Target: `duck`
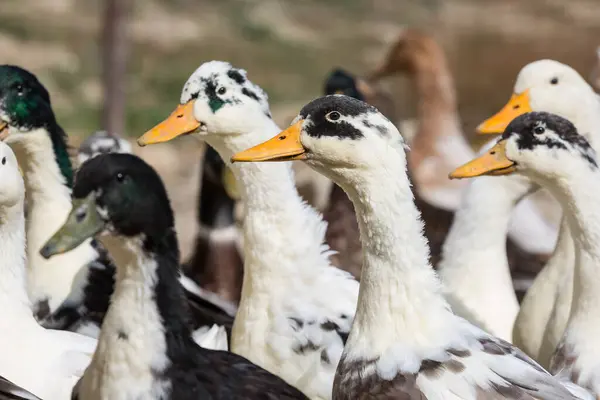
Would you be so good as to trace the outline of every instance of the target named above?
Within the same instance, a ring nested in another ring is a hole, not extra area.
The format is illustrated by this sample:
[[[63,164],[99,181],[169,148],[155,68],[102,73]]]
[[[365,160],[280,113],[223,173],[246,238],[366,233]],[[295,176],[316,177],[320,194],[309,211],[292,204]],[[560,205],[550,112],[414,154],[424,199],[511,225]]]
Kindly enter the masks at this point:
[[[111,152],[118,153],[132,153],[133,149],[129,141],[118,134],[113,132],[109,132],[105,130],[96,130],[84,140],[79,147],[77,153],[77,157],[78,165],[82,165],[87,160],[98,155]]]
[[[289,127],[271,139],[232,156],[233,162],[255,162],[300,160],[342,186],[355,205],[363,244],[364,260],[358,305],[350,333],[336,372],[333,389],[333,400],[362,398],[386,399],[426,398],[431,399],[459,398],[464,399],[491,398],[578,399],[569,389],[587,394],[584,398],[591,398],[587,392],[569,382],[562,383],[514,346],[489,334],[453,313],[443,293],[442,284],[428,260],[428,244],[422,233],[422,222],[414,202],[406,170],[406,145],[396,127],[375,108],[363,102],[344,95],[332,95],[315,99],[304,106]]]
[[[592,70],[591,74],[590,75],[590,82],[591,84],[597,92],[600,92],[600,47],[599,45],[596,49],[595,53],[596,57],[595,59],[596,63]]]
[[[417,128],[410,143],[409,165],[413,179],[421,197],[428,203],[447,210],[456,211],[461,205],[465,182],[448,181],[445,177],[455,167],[475,157],[475,152],[465,138],[461,125],[456,96],[455,84],[443,50],[431,36],[417,29],[409,28],[402,31],[381,62],[366,75],[366,79],[370,82],[376,83],[385,78],[401,72],[408,74],[414,86],[418,97],[417,112]],[[509,236],[526,253],[537,255],[544,263],[554,249],[557,241],[560,212],[560,206],[546,193],[540,192],[535,199],[526,198],[518,204],[513,213],[509,228]],[[543,210],[539,209],[541,203],[545,206]]]
[[[12,65],[0,65],[0,138],[12,148],[24,173],[27,197],[27,243],[28,281],[27,288],[32,301],[33,311],[37,318],[41,320],[57,309],[70,293],[73,280],[81,268],[92,262],[106,263],[100,257],[90,240],[71,253],[49,260],[43,259],[39,254],[42,245],[64,221],[71,208],[71,188],[73,177],[73,170],[68,150],[66,133],[58,123],[52,109],[49,93],[35,75],[20,67]]]
[[[488,134],[501,133],[515,117],[531,111],[546,111],[570,120],[594,147],[600,146],[600,98],[578,72],[566,64],[550,59],[541,59],[525,65],[518,73],[510,100],[500,111],[480,124],[478,128],[480,134]],[[523,300],[514,326],[513,337],[514,343],[546,368],[550,367],[550,360],[563,334],[570,312],[573,288],[572,284],[575,261],[575,253],[573,242],[566,219],[563,218],[556,249],[546,265],[536,278]]]
[[[244,259],[244,276],[241,297],[232,332],[231,350],[284,379],[312,399],[330,399],[334,373],[354,315],[358,294],[358,281],[350,274],[331,265],[329,260],[330,250],[324,240],[326,225],[319,213],[303,201],[296,190],[291,163],[281,165],[257,164],[231,164],[231,169],[236,178],[240,197],[246,209],[243,223]],[[280,130],[271,117],[267,94],[249,79],[246,71],[223,61],[210,61],[202,64],[190,77],[184,85],[178,106],[168,118],[138,138],[139,146],[165,142],[185,134],[193,134],[215,149],[228,164],[232,155],[268,138]]]
[[[526,253],[511,239],[506,237],[510,216],[515,202],[521,199],[529,186],[513,181],[525,179],[520,177],[508,177],[502,180],[483,178],[465,188],[461,205],[455,213],[437,207],[426,202],[419,194],[419,190],[413,190],[415,202],[424,222],[424,232],[430,247],[430,263],[438,269],[446,287],[447,299],[456,313],[502,339],[511,341],[513,326],[519,307],[518,301],[524,294],[533,275],[530,271],[538,271],[543,267],[544,259],[535,254]],[[334,260],[342,258],[345,264],[354,266],[359,272],[362,259],[358,225],[354,213],[354,207],[341,188],[335,185],[331,193],[330,205],[324,212],[324,217],[329,223],[327,234],[328,242],[339,254],[334,255]],[[340,93],[359,99],[365,99],[368,104],[376,105],[369,100],[381,92],[377,88],[362,80],[361,87],[369,87],[364,96],[358,89],[356,78],[349,72],[336,68],[325,82],[326,94]],[[490,214],[484,198],[495,202],[495,218],[481,218],[481,214]],[[485,257],[485,268],[481,267],[481,259],[489,251],[494,251],[495,257]],[[410,167],[407,172],[414,188],[415,183],[411,176]],[[512,282],[509,268],[516,272]],[[392,120],[386,112],[381,111],[388,119]],[[527,284],[519,285],[525,279]],[[457,253],[462,254],[459,258],[455,257]],[[504,214],[499,210],[506,210]]]
[[[174,217],[164,185],[155,170],[137,156],[130,154],[107,153],[92,158],[84,163],[78,171],[73,191],[73,208],[66,223],[49,240],[42,249],[44,257],[70,251],[96,234],[114,256],[117,269],[115,287],[93,358],[73,390],[71,399],[178,399],[201,398],[224,399],[307,399],[302,393],[279,378],[238,355],[228,352],[205,349],[195,343],[188,322],[187,304],[183,288],[179,280],[180,271],[178,243],[174,226]]]
[[[183,265],[184,273],[204,289],[216,294],[223,299],[237,305],[240,298],[243,276],[243,261],[240,249],[241,232],[236,223],[235,213],[237,197],[235,193],[235,179],[217,152],[207,145],[201,165],[201,182],[198,196],[197,217],[198,231],[192,256]]]
[[[25,186],[15,154],[8,145],[0,142],[0,232],[2,250],[0,260],[0,296],[3,310],[0,319],[0,324],[3,328],[0,343],[0,375],[5,380],[0,382],[0,392],[8,388],[13,384],[34,396],[44,399],[54,399],[67,398],[72,388],[87,366],[96,346],[96,340],[75,333],[49,330],[40,326],[32,313],[32,304],[27,291],[27,274],[25,240],[25,219],[24,210]],[[17,394],[22,395],[18,389]]]
[[[600,395],[600,378],[597,358],[600,351],[594,333],[598,324],[596,320],[598,291],[595,287],[597,263],[600,252],[596,240],[600,217],[596,212],[596,205],[600,198],[600,194],[594,190],[594,182],[600,183],[600,176],[597,153],[589,142],[570,121],[555,114],[534,111],[521,114],[510,123],[496,145],[485,155],[462,167],[455,175],[459,177],[479,176],[483,174],[496,175],[515,173],[523,174],[551,191],[561,204],[575,246],[575,270],[573,274],[573,294],[570,314],[564,334],[551,359],[550,371],[590,390],[595,398]]]

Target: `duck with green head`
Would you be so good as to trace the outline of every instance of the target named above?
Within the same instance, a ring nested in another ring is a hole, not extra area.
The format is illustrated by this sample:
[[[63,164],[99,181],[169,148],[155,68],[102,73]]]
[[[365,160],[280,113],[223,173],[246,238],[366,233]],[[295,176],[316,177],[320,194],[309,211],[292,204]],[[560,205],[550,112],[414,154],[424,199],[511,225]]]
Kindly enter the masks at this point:
[[[47,260],[40,256],[39,251],[43,245],[62,224],[71,210],[71,188],[73,181],[73,170],[68,152],[67,136],[56,120],[48,91],[33,74],[17,66],[7,65],[0,65],[0,139],[12,147],[24,174],[27,197],[27,227],[28,290],[36,316],[40,319],[57,308],[68,295],[74,277],[81,267],[98,258],[98,253],[90,244],[89,240],[75,251]]]

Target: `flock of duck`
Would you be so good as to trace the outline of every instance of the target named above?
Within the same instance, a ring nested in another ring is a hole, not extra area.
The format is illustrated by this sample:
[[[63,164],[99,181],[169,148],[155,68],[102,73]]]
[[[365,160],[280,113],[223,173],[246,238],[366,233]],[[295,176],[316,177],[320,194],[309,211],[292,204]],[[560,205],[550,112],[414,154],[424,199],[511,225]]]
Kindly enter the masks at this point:
[[[54,116],[48,91],[33,74],[17,66],[0,65],[0,286],[2,338],[0,342],[0,399],[479,399],[600,399],[600,299],[600,280],[595,275],[600,259],[600,193],[593,185],[599,183],[600,97],[575,70],[554,60],[538,60],[519,71],[509,103],[477,128],[481,134],[500,134],[475,154],[463,135],[452,81],[441,49],[426,34],[405,30],[382,64],[363,78],[335,69],[327,79],[324,96],[307,103],[283,131],[272,119],[267,95],[243,70],[221,61],[204,62],[187,80],[173,114],[137,139],[140,147],[192,134],[208,145],[203,164],[195,255],[182,265],[168,192],[156,171],[135,154],[126,140],[100,130],[81,145],[76,171],[71,164],[66,135]],[[393,101],[375,83],[400,71],[410,75],[420,96],[417,124],[401,123],[404,137],[395,124]],[[299,195],[291,161],[298,160],[335,183],[323,215]],[[243,204],[243,228],[240,236],[235,217],[237,203]]]

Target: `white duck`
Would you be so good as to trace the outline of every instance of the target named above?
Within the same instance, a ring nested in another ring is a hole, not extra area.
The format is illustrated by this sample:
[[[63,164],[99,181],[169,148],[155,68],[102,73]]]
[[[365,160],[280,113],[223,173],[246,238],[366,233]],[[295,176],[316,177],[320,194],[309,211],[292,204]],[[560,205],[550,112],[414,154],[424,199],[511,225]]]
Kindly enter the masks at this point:
[[[96,340],[70,332],[47,330],[39,325],[33,316],[26,288],[27,280],[26,272],[24,203],[25,189],[15,155],[6,144],[0,143],[0,241],[2,245],[0,249],[0,303],[2,307],[0,318],[0,355],[0,375],[16,385],[43,399],[68,399],[71,389],[88,365],[96,345]]]
[[[569,399],[576,398],[555,378],[513,346],[484,332],[453,313],[444,298],[440,282],[428,261],[428,245],[422,234],[422,223],[414,203],[406,170],[405,146],[394,125],[375,109],[367,104],[345,96],[328,96],[314,100],[305,106],[289,128],[270,140],[234,156],[233,161],[282,161],[301,158],[310,166],[329,177],[344,189],[355,204],[363,244],[364,260],[358,305],[353,325],[337,371],[333,399],[490,399]],[[592,398],[580,388],[573,388],[588,398]]]
[[[255,164],[232,165],[246,209],[244,224],[244,279],[241,297],[232,333],[231,350],[278,375],[313,399],[329,399],[335,370],[355,311],[358,292],[358,282],[349,274],[330,265],[328,246],[323,243],[326,226],[321,217],[313,208],[305,204],[295,189],[291,163],[281,165]],[[224,62],[212,61],[201,65],[186,82],[181,95],[180,104],[170,117],[137,140],[142,145],[166,141],[183,134],[194,133],[218,151],[226,162],[235,153],[267,139],[280,130],[271,118],[267,97],[262,89],[248,80],[245,72]]]
[[[533,112],[520,116],[510,123],[498,144],[484,156],[463,167],[457,176],[477,176],[485,173],[497,175],[519,171],[550,190],[563,206],[565,217],[574,241],[575,251],[575,270],[573,276],[573,294],[572,309],[564,335],[551,362],[551,371],[591,390],[596,397],[600,395],[600,347],[597,340],[599,326],[600,306],[597,275],[598,264],[600,260],[600,248],[597,239],[600,234],[600,215],[597,211],[597,204],[600,200],[600,193],[595,185],[600,185],[600,171],[597,154],[584,136],[578,134],[576,127],[569,121],[556,115],[543,112]]]
[[[506,238],[511,215],[516,203],[531,191],[532,186],[528,179],[518,176],[497,178],[482,177],[474,180],[465,189],[461,206],[456,212],[442,250],[442,257],[437,269],[444,285],[447,300],[455,313],[488,332],[511,343],[514,322],[519,310],[519,306],[513,285],[507,257]],[[487,145],[483,151],[492,146]]]
[[[501,111],[481,124],[478,129],[482,133],[501,133],[514,117],[530,111],[547,111],[569,119],[596,149],[600,144],[600,98],[586,81],[571,67],[553,60],[539,60],[526,65],[518,74],[511,99]],[[539,274],[523,300],[514,328],[513,339],[516,345],[547,368],[551,357],[564,331],[569,314],[572,294],[572,274],[575,262],[573,244],[566,222],[563,221],[556,250],[546,267]]]

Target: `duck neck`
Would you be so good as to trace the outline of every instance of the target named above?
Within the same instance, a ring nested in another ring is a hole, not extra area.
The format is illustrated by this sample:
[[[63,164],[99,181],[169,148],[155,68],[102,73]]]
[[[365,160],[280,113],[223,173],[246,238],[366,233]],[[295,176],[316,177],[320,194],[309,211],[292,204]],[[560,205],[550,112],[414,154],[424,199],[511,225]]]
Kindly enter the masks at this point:
[[[405,156],[402,151],[389,150],[392,154],[383,162],[381,168],[365,171],[352,177],[353,182],[347,182],[342,185],[354,204],[359,225],[364,258],[357,309],[348,344],[355,349],[362,347],[381,354],[394,344],[401,343],[411,346],[430,344],[443,329],[449,309],[441,291],[441,286],[429,262],[429,250],[427,242],[423,235],[423,225],[420,214],[414,203],[406,170]]]
[[[432,135],[441,134],[445,135],[451,125],[456,128],[456,132],[460,132],[460,126],[458,118],[456,96],[453,79],[443,55],[427,62],[416,63],[413,80],[418,97],[418,108],[419,132],[428,132]]]
[[[438,114],[447,115],[457,115],[457,109],[456,96],[453,79],[445,60],[443,56],[415,64],[414,75],[413,81],[419,97],[419,104],[418,113],[420,117],[433,117]]]
[[[150,367],[152,371],[159,373],[164,371],[173,359],[185,353],[187,344],[192,342],[188,321],[184,291],[179,281],[179,254],[174,229],[169,229],[166,233],[151,236],[141,235],[134,237],[105,236],[100,239],[114,258],[116,267],[115,287],[108,310],[103,323],[95,359],[103,363],[120,352],[132,352],[130,360],[138,366]]]
[[[296,189],[291,162],[267,162],[265,163],[236,163],[231,166],[239,187],[241,198],[246,208],[244,222],[245,270],[244,287],[251,285],[256,288],[265,287],[265,291],[272,282],[272,278],[288,279],[290,275],[304,272],[311,273],[305,269],[302,271],[297,268],[298,261],[310,257],[321,257],[324,227],[320,216],[305,204]],[[227,137],[225,141],[214,144],[209,141],[225,161],[229,162],[232,155],[269,139],[280,132],[280,128],[269,118],[264,116],[264,121],[255,131],[240,135]],[[302,265],[311,266],[310,262]]]
[[[530,187],[522,177],[514,175],[503,177],[480,177],[473,180],[466,188],[461,206],[454,215],[454,219],[444,244],[442,261],[440,265],[440,270],[459,269],[473,278],[473,274],[486,280],[493,279],[494,272],[508,272],[508,262],[506,252],[506,238],[512,211],[516,203],[529,192]],[[493,265],[499,267],[492,271],[482,267],[481,262],[488,262],[494,260]],[[474,263],[464,261],[473,259]],[[464,278],[463,274],[460,279]]]
[[[25,263],[26,259],[25,252],[25,225],[23,202],[21,201],[12,206],[0,208],[0,250],[0,304],[2,304],[2,316],[1,321],[11,323],[15,320],[8,317],[24,316],[33,320],[31,305],[26,289],[27,284]]]
[[[68,157],[66,143],[61,133],[60,127],[57,125],[51,129],[41,128],[25,134],[23,139],[11,143],[24,174],[28,205],[27,231],[28,257],[31,265],[36,265],[35,260],[41,259],[38,254],[39,250],[48,239],[65,221],[71,208],[71,190],[72,170],[70,161]],[[57,132],[49,132],[53,129]]]
[[[600,236],[600,211],[597,206],[600,201],[600,192],[589,182],[600,182],[600,173],[597,169],[593,170],[587,167],[578,169],[577,174],[573,174],[566,180],[561,180],[555,184],[555,195],[560,201],[563,207],[569,228],[572,234],[575,247],[575,271],[573,285],[573,297],[572,310],[569,324],[590,323],[598,324],[596,320],[590,317],[599,313],[600,309],[600,282],[598,278],[598,265],[600,265],[600,247],[596,239]]]

